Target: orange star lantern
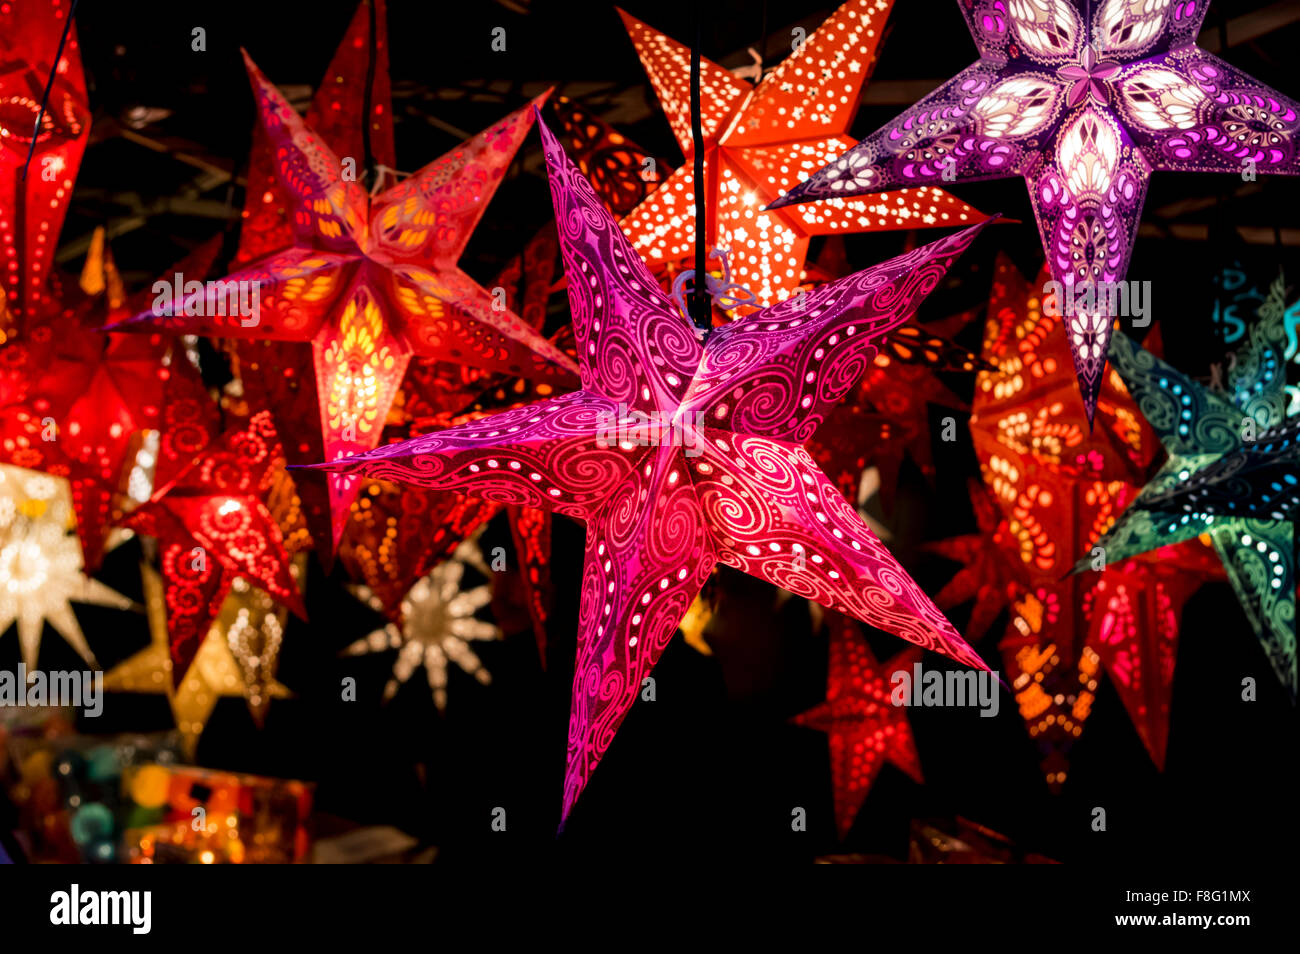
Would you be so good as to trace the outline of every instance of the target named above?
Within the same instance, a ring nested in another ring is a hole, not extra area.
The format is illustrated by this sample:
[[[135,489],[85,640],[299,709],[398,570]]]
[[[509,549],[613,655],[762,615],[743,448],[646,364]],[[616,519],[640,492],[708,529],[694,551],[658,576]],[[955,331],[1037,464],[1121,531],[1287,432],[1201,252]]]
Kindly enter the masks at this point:
[[[871,70],[891,0],[849,0],[755,87],[705,58],[701,63],[701,144],[693,141],[690,105],[690,49],[620,10],[624,23],[687,162],[670,176],[620,223],[642,258],[657,272],[692,259],[695,241],[694,179],[691,160],[697,147],[705,150],[708,246],[728,250],[732,281],[748,288],[761,306],[785,299],[802,283],[810,236],[842,233],[965,225],[984,220],[985,215],[933,186],[855,199],[832,198],[812,205],[765,212],[764,207],[817,168],[856,145],[845,133],[854,118],[863,85]]]
[[[1067,750],[1081,733],[1095,702],[1102,668],[1108,673],[1156,766],[1163,769],[1168,733],[1169,706],[1181,608],[1206,577],[1215,575],[1213,554],[1197,540],[1162,549],[1151,558],[1110,565],[1095,543],[1137,495],[1158,452],[1159,442],[1113,368],[1107,368],[1098,398],[1095,429],[1091,429],[1074,381],[1068,338],[1057,309],[1045,307],[1039,291],[1050,278],[1045,268],[1033,286],[1002,256],[997,264],[984,341],[984,358],[997,369],[979,374],[970,423],[982,474],[1005,519],[988,545],[1009,549],[1020,571],[1000,582],[1013,594],[1010,622],[1001,644],[1009,681],[1030,734],[1039,742],[1046,781],[1055,790],[1067,780]],[[1092,570],[1068,577],[1077,559],[1092,555]]]

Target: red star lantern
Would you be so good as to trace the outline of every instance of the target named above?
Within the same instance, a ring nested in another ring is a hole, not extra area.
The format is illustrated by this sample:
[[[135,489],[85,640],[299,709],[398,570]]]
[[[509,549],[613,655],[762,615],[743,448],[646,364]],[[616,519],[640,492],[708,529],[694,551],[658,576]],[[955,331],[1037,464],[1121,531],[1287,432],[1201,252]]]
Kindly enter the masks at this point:
[[[0,262],[0,285],[7,300],[7,309],[0,309],[0,343],[34,322],[51,302],[51,279],[55,248],[90,131],[90,116],[76,28],[72,27],[60,58],[54,62],[69,13],[69,0],[28,0],[0,4],[0,250]],[[42,98],[51,73],[55,77],[45,112],[41,114]],[[29,166],[28,159],[38,115],[42,116]]]
[[[148,297],[142,294],[112,303],[108,251],[104,246],[96,271],[85,274],[85,281],[103,292],[86,297],[55,315],[48,315],[22,340],[6,345],[4,354],[12,373],[9,387],[0,389],[0,457],[8,462],[69,478],[85,565],[90,573],[101,565],[107,529],[120,515],[126,480],[143,431],[159,427],[165,374],[161,361],[169,346],[161,335],[109,335],[92,326],[111,322]],[[175,267],[205,275],[220,244],[206,243]]]
[[[321,465],[327,472],[361,474],[468,493],[506,503],[552,509],[587,521],[588,529],[563,812],[566,817],[701,585],[720,561],[983,670],[987,668],[906,574],[801,446],[864,371],[880,336],[907,319],[979,230],[977,226],[714,331],[703,345],[663,292],[557,141],[541,123],[582,371],[583,390]]]
[[[305,620],[305,610],[291,570],[281,531],[265,502],[277,469],[283,466],[283,455],[269,412],[258,412],[244,426],[219,434],[218,410],[182,359],[169,368],[168,400],[163,416],[153,496],[122,519],[123,525],[159,541],[174,682],[180,683],[237,576],[262,589]]]
[[[913,189],[849,200],[834,197],[810,207],[768,211],[763,207],[799,183],[802,177],[856,145],[845,133],[854,119],[862,87],[874,65],[877,47],[892,3],[887,0],[849,0],[791,55],[754,86],[704,58],[701,65],[703,143],[693,142],[690,107],[690,49],[620,10],[624,23],[687,162],[670,176],[621,222],[628,237],[653,269],[661,269],[693,258],[695,239],[693,156],[697,146],[705,150],[708,247],[730,249],[731,280],[749,289],[761,306],[783,300],[801,285],[810,236],[842,233],[955,226],[984,220],[983,214],[937,188]]]
[[[979,374],[970,426],[985,481],[1002,511],[999,537],[1020,567],[1000,582],[1011,592],[1019,590],[1001,649],[1020,711],[1043,753],[1043,767],[1049,786],[1057,790],[1067,778],[1066,752],[1082,731],[1094,703],[1101,669],[1107,669],[1156,766],[1163,768],[1168,732],[1168,712],[1181,606],[1213,569],[1206,547],[1195,541],[1163,549],[1156,559],[1109,565],[1093,545],[1137,495],[1157,453],[1158,443],[1114,369],[1107,369],[1098,397],[1094,430],[1076,396],[1068,338],[1060,317],[1044,306],[1039,293],[1049,276],[1044,268],[1036,286],[1026,281],[1004,257],[997,264],[984,341],[984,357],[998,370]],[[1097,559],[1095,571],[1068,576],[1078,557]]]
[[[391,172],[396,163],[393,129],[385,0],[362,0],[307,110],[304,123],[339,157],[363,158],[368,146],[376,164]],[[291,216],[295,203],[293,191],[284,189],[277,176],[273,144],[261,122],[254,126],[248,173],[247,198],[236,261],[240,265],[295,245],[295,231]],[[371,3],[374,7],[375,36],[371,39]],[[367,76],[370,80],[369,92],[370,114],[366,116]]]
[[[913,648],[902,651],[882,666],[851,619],[835,612],[827,617],[830,639],[826,700],[791,720],[796,724],[823,731],[828,738],[836,822],[840,839],[845,841],[869,790],[885,763],[893,763],[919,784],[923,781],[919,757],[904,707],[894,705],[891,699],[893,673],[904,670],[911,679],[914,666],[922,660],[921,650]]]
[[[526,132],[532,115],[523,109],[373,199],[349,175],[342,159],[310,130],[249,59],[247,65],[282,186],[293,195],[294,246],[249,265],[224,279],[260,289],[260,306],[256,318],[207,314],[203,294],[174,297],[167,316],[141,315],[134,324],[207,335],[311,342],[324,458],[336,459],[376,447],[407,365],[414,355],[567,385],[576,369],[572,360],[504,308],[454,264]],[[336,548],[359,485],[353,477],[333,476],[329,482],[332,540]]]

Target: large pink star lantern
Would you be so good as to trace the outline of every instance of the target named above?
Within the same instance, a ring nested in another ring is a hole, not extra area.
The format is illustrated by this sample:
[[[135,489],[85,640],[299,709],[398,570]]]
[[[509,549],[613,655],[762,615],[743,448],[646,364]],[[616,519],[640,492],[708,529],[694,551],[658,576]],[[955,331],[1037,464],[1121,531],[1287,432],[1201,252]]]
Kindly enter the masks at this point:
[[[571,359],[503,306],[455,265],[528,128],[532,113],[525,107],[379,195],[371,197],[357,180],[359,157],[338,157],[317,137],[246,55],[246,62],[281,187],[292,197],[294,245],[242,267],[220,283],[258,283],[258,315],[229,315],[230,307],[211,308],[202,292],[169,299],[158,314],[146,313],[124,325],[234,338],[311,342],[325,457],[335,459],[375,448],[409,361],[416,356],[567,385],[573,384],[578,370]],[[359,487],[357,479],[340,475],[329,480],[333,544],[337,546]]]
[[[1149,177],[1155,171],[1300,174],[1296,143],[1300,127],[1300,105],[1194,45],[1209,0],[963,0],[960,4],[981,59],[772,204],[771,209],[831,197],[847,197],[907,186],[1023,176],[1026,180],[1052,277],[1070,296],[1066,313],[1074,366],[1089,420],[1094,414],[1120,291],[1114,285],[1125,280]]]
[[[975,226],[872,268],[844,278],[713,331],[702,345],[692,324],[680,315],[550,131],[540,121],[581,367],[582,389],[318,467],[333,473],[359,474],[463,492],[511,504],[545,508],[584,520],[588,525],[563,809],[566,818],[693,599],[717,562],[734,567],[980,669],[988,668],[882,545],[802,446],[834,405],[861,379],[883,334],[907,320],[980,228]]]

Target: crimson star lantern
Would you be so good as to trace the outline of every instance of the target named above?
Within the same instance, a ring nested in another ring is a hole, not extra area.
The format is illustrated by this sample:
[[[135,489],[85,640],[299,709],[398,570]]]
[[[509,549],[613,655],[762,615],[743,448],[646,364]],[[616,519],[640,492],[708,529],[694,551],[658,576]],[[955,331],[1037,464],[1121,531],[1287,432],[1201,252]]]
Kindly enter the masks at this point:
[[[55,58],[72,0],[27,0],[0,4],[0,262],[0,286],[8,306],[0,308],[0,343],[31,324],[51,298],[50,282],[55,248],[90,131],[90,114],[76,28],[72,28],[58,62]],[[41,103],[49,76],[55,76],[46,109],[41,115]],[[41,118],[33,152],[31,143],[39,114]]]
[[[409,362],[416,356],[568,384],[577,370],[571,359],[496,301],[455,264],[530,124],[532,112],[523,108],[413,175],[372,198],[357,180],[356,157],[338,157],[304,122],[246,56],[247,66],[280,184],[292,198],[294,245],[240,268],[222,282],[257,282],[260,305],[256,316],[211,315],[201,294],[173,298],[160,316],[148,313],[132,320],[133,326],[225,337],[311,342],[324,456],[333,460],[375,447]],[[359,485],[354,477],[336,475],[329,479],[333,545],[339,541]]]
[[[886,761],[896,765],[918,783],[922,782],[920,760],[905,708],[892,704],[893,673],[904,670],[911,679],[914,665],[921,661],[922,653],[914,648],[905,649],[881,666],[853,621],[835,612],[827,616],[830,638],[826,700],[791,720],[796,724],[824,731],[828,736],[835,815],[840,840],[846,839],[872,785]]]
[[[258,587],[305,619],[305,612],[280,529],[265,503],[276,469],[283,466],[283,454],[268,411],[255,413],[245,426],[219,433],[219,413],[183,357],[172,360],[155,473],[155,490],[151,498],[124,518],[123,525],[159,540],[173,683],[179,685],[205,638],[237,576]]]
[[[971,228],[874,267],[714,330],[702,345],[692,324],[678,313],[550,131],[541,123],[582,376],[583,389],[319,466],[330,473],[359,474],[466,492],[507,503],[540,506],[584,520],[588,526],[563,809],[566,818],[677,626],[716,563],[725,563],[982,670],[987,667],[896,562],[802,447],[834,404],[860,379],[882,335],[908,319],[980,228]]]
[[[1299,173],[1296,136],[1300,128],[1300,105],[1194,45],[1209,0],[964,0],[960,5],[981,59],[775,202],[770,207],[928,184],[1022,176],[1027,183],[1052,277],[1082,306],[1071,314],[1068,331],[1075,370],[1090,422],[1101,387],[1114,314],[1098,293],[1125,278],[1149,177],[1153,171]]]

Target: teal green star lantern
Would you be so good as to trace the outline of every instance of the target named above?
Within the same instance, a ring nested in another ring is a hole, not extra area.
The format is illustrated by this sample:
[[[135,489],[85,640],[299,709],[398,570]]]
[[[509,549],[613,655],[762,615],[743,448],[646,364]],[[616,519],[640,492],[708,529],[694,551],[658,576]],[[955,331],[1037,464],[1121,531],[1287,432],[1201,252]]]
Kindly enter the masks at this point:
[[[1224,392],[1210,390],[1120,335],[1113,336],[1109,356],[1142,412],[1159,435],[1170,457],[1099,543],[1109,563],[1202,535],[1209,536],[1274,670],[1295,701],[1297,686],[1294,523],[1300,495],[1300,415],[1288,414],[1281,282],[1275,284],[1227,375]],[[1074,569],[1087,569],[1093,559],[1090,553]]]

